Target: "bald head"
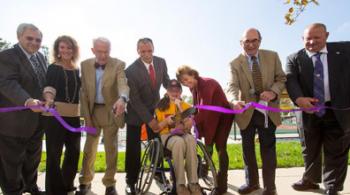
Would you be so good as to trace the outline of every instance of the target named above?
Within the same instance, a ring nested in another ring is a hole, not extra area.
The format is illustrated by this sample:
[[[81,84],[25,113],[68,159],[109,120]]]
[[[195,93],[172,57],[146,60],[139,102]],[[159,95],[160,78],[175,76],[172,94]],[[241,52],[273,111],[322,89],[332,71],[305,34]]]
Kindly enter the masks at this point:
[[[243,32],[241,40],[242,40],[247,37],[250,36],[255,35],[253,36],[257,36],[261,41],[262,38],[260,33],[259,30],[258,30],[255,28],[251,28],[247,29]]]
[[[311,52],[318,52],[322,50],[326,45],[327,39],[329,34],[325,25],[321,23],[315,23],[306,27],[303,34],[303,40],[305,49]]]
[[[240,42],[243,49],[244,50],[244,54],[250,56],[256,55],[260,46],[261,40],[262,38],[260,33],[257,29],[253,28],[250,28],[244,31]]]

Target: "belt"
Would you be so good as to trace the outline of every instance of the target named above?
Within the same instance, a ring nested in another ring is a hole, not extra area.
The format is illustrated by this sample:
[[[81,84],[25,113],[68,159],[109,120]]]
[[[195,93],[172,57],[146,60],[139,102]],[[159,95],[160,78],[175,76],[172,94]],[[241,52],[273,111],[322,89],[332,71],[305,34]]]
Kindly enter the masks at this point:
[[[106,104],[102,103],[94,103],[94,105],[100,106],[104,106]]]

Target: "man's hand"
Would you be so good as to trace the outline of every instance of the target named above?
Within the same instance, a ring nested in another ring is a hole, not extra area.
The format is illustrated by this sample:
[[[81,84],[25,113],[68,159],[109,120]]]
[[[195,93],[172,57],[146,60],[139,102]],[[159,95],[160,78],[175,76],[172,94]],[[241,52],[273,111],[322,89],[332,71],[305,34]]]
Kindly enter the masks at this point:
[[[152,130],[152,131],[157,133],[158,132],[161,130],[159,126],[158,121],[156,119],[152,119],[148,124],[148,125]]]
[[[94,126],[91,120],[87,119],[84,119],[85,125],[87,127],[94,127]]]
[[[126,104],[122,98],[120,98],[114,103],[113,108],[113,112],[115,116],[116,117],[117,117],[124,113],[125,111],[125,106]]]
[[[314,104],[318,102],[318,100],[314,98],[308,97],[300,97],[296,99],[296,103],[300,108],[305,109],[309,109],[314,107]],[[316,111],[306,111],[304,112],[309,113],[311,114],[315,112]]]
[[[40,100],[36,99],[28,99],[26,102],[25,106],[27,107],[36,106],[42,106],[43,104]],[[34,112],[42,112],[42,109],[38,108],[32,108],[30,109]]]
[[[240,110],[244,108],[245,104],[245,102],[243,101],[233,101],[232,104],[232,109],[236,110]]]
[[[271,91],[265,91],[260,94],[260,99],[264,101],[269,102],[272,100],[274,100],[277,96],[275,92]]]
[[[46,109],[48,109],[54,107],[54,100],[52,99],[46,99],[44,104]]]

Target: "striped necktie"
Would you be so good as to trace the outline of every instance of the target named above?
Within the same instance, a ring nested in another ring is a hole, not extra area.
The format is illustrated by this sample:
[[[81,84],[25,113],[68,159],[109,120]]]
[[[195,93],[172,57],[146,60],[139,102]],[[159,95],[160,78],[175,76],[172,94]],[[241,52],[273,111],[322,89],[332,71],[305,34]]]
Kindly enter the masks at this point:
[[[314,67],[313,89],[314,98],[318,99],[316,106],[323,106],[325,102],[325,96],[324,81],[323,64],[320,57],[322,53],[318,53],[313,56],[314,57],[315,57]],[[322,117],[325,113],[325,109],[321,109],[320,111],[315,113],[318,117]]]
[[[259,99],[260,94],[263,90],[262,81],[262,77],[258,62],[256,56],[252,56],[251,58],[252,62],[252,74],[254,87],[255,89],[255,93]]]
[[[33,67],[35,73],[37,77],[37,78],[40,88],[43,88],[45,80],[45,77],[46,75],[43,68],[39,62],[36,56],[34,55],[33,54],[30,58],[31,63]]]

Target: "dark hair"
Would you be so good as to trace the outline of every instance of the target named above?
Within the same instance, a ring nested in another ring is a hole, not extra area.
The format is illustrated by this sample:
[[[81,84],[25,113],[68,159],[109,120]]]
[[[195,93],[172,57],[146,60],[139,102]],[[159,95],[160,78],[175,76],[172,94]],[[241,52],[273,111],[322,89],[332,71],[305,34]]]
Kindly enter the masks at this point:
[[[176,73],[177,81],[178,79],[181,83],[181,77],[185,74],[192,76],[197,80],[199,79],[199,75],[198,71],[197,71],[189,66],[187,65],[183,65],[181,66],[177,69]]]
[[[55,62],[56,62],[60,61],[59,50],[59,45],[62,41],[63,42],[71,46],[73,50],[73,56],[71,60],[74,62],[76,62],[78,58],[79,54],[79,48],[77,43],[76,40],[69,36],[65,35],[64,35],[57,38],[54,43],[53,52],[53,57]]]
[[[168,95],[166,93],[163,98],[158,102],[157,107],[160,111],[164,111],[168,109],[170,106],[170,99]]]

